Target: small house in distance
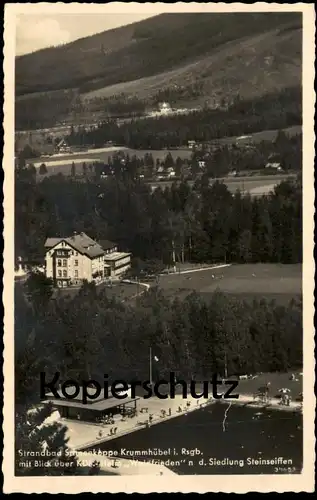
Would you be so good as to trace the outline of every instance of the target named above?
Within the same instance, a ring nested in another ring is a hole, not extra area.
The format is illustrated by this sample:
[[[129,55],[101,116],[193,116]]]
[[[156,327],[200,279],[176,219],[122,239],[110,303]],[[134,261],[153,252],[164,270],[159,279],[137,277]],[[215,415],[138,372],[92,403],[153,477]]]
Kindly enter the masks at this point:
[[[69,145],[65,139],[63,138],[57,143],[55,147],[55,151],[58,153],[70,153],[71,151],[71,149]]]
[[[172,111],[170,104],[166,102],[164,102],[159,104],[159,110],[161,114],[165,115],[171,113]]]
[[[59,237],[47,238],[45,245],[45,270],[47,278],[52,278],[58,287],[67,287],[80,285],[84,280],[97,283],[107,278],[119,279],[131,266],[131,253],[123,252],[118,251],[117,244],[106,240],[96,242],[83,232],[79,234],[75,233],[71,236],[64,238]]]
[[[280,163],[275,163],[276,162],[272,163],[268,163],[265,165],[265,169],[275,170],[276,171],[282,171],[283,169]]]

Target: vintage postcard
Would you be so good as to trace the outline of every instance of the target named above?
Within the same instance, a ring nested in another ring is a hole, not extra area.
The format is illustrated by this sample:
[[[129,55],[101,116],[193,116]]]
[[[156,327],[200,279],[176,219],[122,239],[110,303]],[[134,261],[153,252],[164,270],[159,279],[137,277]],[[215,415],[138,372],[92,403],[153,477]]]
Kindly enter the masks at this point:
[[[313,492],[315,460],[314,331],[314,117],[315,13],[313,4],[127,3],[102,4],[56,3],[5,4],[4,30],[4,346],[4,493],[155,492]]]

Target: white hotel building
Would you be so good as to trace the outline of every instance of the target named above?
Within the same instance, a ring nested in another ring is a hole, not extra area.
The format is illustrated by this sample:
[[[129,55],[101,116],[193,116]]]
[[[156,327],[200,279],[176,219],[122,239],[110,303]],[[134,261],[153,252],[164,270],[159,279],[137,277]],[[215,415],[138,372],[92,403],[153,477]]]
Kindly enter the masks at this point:
[[[84,233],[74,233],[73,236],[65,238],[48,238],[45,243],[46,257],[46,276],[53,279],[57,286],[64,287],[79,285],[85,280],[98,282],[105,278],[120,278],[131,266],[131,253],[119,252],[116,244],[109,241],[102,241],[98,243]]]

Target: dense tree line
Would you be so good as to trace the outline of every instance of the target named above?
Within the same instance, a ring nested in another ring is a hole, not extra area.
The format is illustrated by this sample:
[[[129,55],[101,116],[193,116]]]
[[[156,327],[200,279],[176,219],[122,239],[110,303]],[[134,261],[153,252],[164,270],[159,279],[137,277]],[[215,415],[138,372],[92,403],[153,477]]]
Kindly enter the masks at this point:
[[[301,89],[292,87],[277,94],[272,94],[250,101],[238,100],[227,110],[214,110],[206,108],[199,111],[192,112],[187,115],[173,115],[166,117],[150,118],[139,120],[133,120],[128,123],[119,124],[116,120],[109,120],[102,123],[96,129],[75,131],[68,137],[70,145],[79,146],[88,145],[103,146],[109,139],[118,145],[125,145],[135,149],[160,149],[187,145],[188,141],[193,140],[200,142],[210,141],[224,137],[237,136],[268,130],[282,129],[295,125],[301,125],[302,116],[301,105]]]
[[[24,288],[19,285],[15,288],[15,431],[15,475],[20,476],[35,476],[88,475],[96,475],[100,473],[100,466],[99,462],[93,462],[91,466],[84,467],[78,467],[76,461],[69,453],[68,439],[66,435],[67,429],[62,423],[49,420],[54,411],[52,406],[40,404],[39,381],[39,375],[41,371],[45,371],[49,365],[50,349],[45,338],[44,343],[38,337],[43,326],[42,320],[44,315],[49,318],[48,310],[53,293],[51,283],[43,274],[33,274]],[[45,343],[46,349],[41,353],[40,344],[43,348]],[[46,455],[38,455],[46,449]]]
[[[146,102],[136,97],[130,97],[123,94],[115,95],[108,98],[99,97],[95,97],[85,101],[82,105],[84,107],[85,111],[94,112],[96,111],[116,117],[129,116],[134,116],[143,115],[145,111],[146,107]]]
[[[57,175],[37,183],[35,169],[20,166],[16,168],[15,226],[16,240],[16,257],[20,255],[32,262],[42,260],[45,237],[56,235],[63,236],[82,231],[87,232],[92,238],[114,240],[124,250],[128,250],[141,259],[158,259],[167,264],[185,260],[199,262],[269,262],[296,263],[302,261],[302,191],[300,179],[282,182],[271,195],[254,199],[239,192],[233,195],[224,184],[217,181],[211,185],[205,175],[191,187],[185,182],[165,189],[158,188],[154,192],[137,176],[138,168],[137,162],[123,163],[120,158],[113,157],[113,175],[104,180],[92,179],[87,175],[82,181]]]
[[[229,375],[270,371],[285,371],[302,365],[302,339],[300,334],[302,322],[301,303],[294,299],[286,306],[277,305],[274,301],[258,300],[247,302],[236,297],[215,292],[208,303],[195,292],[183,300],[167,300],[157,287],[153,288],[133,307],[108,297],[106,289],[84,284],[78,294],[71,297],[55,294],[54,300],[47,300],[45,304],[38,294],[28,295],[28,304],[23,298],[23,289],[15,291],[21,295],[16,302],[16,380],[18,401],[39,399],[39,371],[45,371],[48,379],[58,370],[63,380],[69,378],[78,380],[101,379],[106,372],[110,379],[147,380],[148,376],[149,346],[159,359],[156,369],[155,378],[164,378],[173,370],[181,378],[202,380],[216,372],[223,375],[226,367]],[[28,370],[25,364],[25,338],[32,330],[32,356],[39,360],[35,372],[32,364]],[[29,320],[25,324],[26,313]],[[39,311],[35,316],[33,310]]]
[[[188,101],[192,99],[198,98],[204,95],[204,82],[197,77],[192,83],[184,85],[167,85],[152,96],[152,102],[157,105],[162,102],[167,102],[173,105],[175,105],[182,101]]]
[[[94,284],[85,283],[75,296],[66,296],[57,291],[53,296],[53,282],[39,273],[32,273],[25,284],[15,284],[15,399],[16,433],[15,439],[16,461],[15,474],[20,475],[47,475],[100,474],[98,461],[85,469],[78,467],[68,454],[66,428],[59,422],[47,423],[46,419],[52,415],[53,408],[49,405],[40,405],[40,372],[45,372],[47,381],[51,380],[56,372],[60,372],[60,382],[70,379],[78,381],[93,379],[102,381],[106,372],[110,382],[118,379],[143,381],[148,379],[149,346],[159,359],[153,374],[154,381],[166,377],[169,381],[169,372],[176,372],[178,379],[191,380],[206,380],[214,373],[233,375],[237,374],[294,369],[302,366],[302,306],[301,301],[293,300],[286,306],[279,306],[273,301],[255,300],[251,303],[215,292],[208,303],[194,292],[184,300],[167,300],[157,287],[152,288],[132,307],[109,297],[105,288],[96,288]],[[23,466],[22,452],[40,452],[44,449],[58,454],[57,460],[64,463],[64,467],[54,465],[54,457],[49,459],[51,466],[35,466],[36,455],[28,458],[28,467]]]
[[[37,129],[54,126],[57,123],[65,119],[72,110],[76,102],[76,94],[73,90],[65,91],[61,90],[61,91],[46,93],[42,93],[16,99],[15,110],[15,130],[26,130]]]
[[[265,169],[266,165],[278,163],[283,171],[302,171],[302,134],[290,136],[279,130],[275,141],[263,141],[247,146],[240,146],[235,143],[228,145],[217,145],[213,149],[211,154],[207,147],[200,151],[196,151],[193,156],[191,164],[198,160],[204,159],[206,172],[209,177],[214,178],[224,176],[233,171],[237,173],[251,171],[263,171],[264,174],[274,172],[274,167]]]

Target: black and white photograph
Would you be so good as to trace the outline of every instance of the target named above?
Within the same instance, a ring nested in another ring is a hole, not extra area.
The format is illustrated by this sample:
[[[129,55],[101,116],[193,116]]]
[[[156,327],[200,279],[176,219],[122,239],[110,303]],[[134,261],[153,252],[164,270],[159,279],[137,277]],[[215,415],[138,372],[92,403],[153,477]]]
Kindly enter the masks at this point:
[[[213,4],[113,3],[103,4],[6,4],[4,32],[4,295],[4,472],[6,493],[155,492],[314,492],[314,268],[313,245],[314,209],[314,109],[315,13],[313,4]]]

